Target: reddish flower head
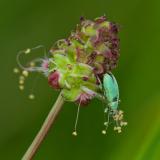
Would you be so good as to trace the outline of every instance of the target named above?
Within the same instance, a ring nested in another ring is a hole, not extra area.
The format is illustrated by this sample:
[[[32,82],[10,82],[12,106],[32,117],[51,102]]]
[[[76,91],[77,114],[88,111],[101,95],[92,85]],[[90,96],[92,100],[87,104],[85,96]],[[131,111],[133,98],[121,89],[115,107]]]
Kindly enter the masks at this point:
[[[48,78],[48,82],[50,85],[51,86],[55,89],[60,89],[59,81],[60,75],[61,74],[57,71],[55,71],[51,73]]]

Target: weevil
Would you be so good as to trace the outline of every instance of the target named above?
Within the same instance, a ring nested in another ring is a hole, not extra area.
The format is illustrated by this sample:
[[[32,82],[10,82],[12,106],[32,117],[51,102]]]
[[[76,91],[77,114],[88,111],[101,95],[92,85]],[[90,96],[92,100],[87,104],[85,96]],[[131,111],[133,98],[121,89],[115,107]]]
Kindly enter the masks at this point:
[[[103,83],[104,95],[108,102],[108,106],[109,106],[111,110],[116,111],[118,109],[119,99],[119,89],[118,84],[116,80],[116,79],[112,73],[106,73],[103,78]]]
[[[106,127],[107,130],[109,124],[109,120],[111,116],[116,123],[116,127],[115,125],[114,130],[117,130],[119,134],[121,131],[121,126],[123,126],[127,125],[127,122],[124,122],[123,119],[123,111],[119,110],[119,106],[118,108],[119,102],[119,89],[117,81],[113,74],[110,72],[105,74],[104,74],[103,78],[102,89],[104,93],[104,96],[107,106],[105,106],[105,114],[108,114],[108,120],[104,124]],[[106,130],[103,130],[102,133],[105,134],[106,134]]]

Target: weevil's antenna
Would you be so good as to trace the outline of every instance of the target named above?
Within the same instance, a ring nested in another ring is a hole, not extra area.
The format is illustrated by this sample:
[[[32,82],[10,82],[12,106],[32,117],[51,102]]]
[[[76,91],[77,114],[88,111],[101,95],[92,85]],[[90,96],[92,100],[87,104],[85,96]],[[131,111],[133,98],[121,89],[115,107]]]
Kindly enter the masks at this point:
[[[76,118],[75,124],[74,131],[72,134],[72,135],[77,136],[77,126],[79,117],[80,107],[81,103],[81,99],[80,97],[80,102],[78,106]]]

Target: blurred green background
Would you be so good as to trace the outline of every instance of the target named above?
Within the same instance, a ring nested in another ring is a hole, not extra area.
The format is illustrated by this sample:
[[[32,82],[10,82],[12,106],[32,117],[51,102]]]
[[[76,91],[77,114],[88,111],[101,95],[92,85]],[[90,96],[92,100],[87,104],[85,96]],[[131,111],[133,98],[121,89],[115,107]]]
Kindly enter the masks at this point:
[[[30,77],[26,86],[26,90],[22,94],[18,89],[18,77],[11,72],[16,65],[15,57],[18,51],[29,47],[33,47],[42,44],[49,49],[56,40],[67,37],[78,22],[80,16],[84,16],[90,19],[106,14],[109,20],[117,22],[121,25],[121,30],[120,34],[121,42],[121,55],[118,67],[114,71],[120,86],[121,102],[120,106],[125,112],[125,118],[128,122],[128,127],[124,129],[122,134],[116,134],[110,126],[106,136],[101,135],[101,131],[103,127],[103,116],[102,103],[97,100],[93,100],[88,107],[82,108],[80,112],[80,117],[78,126],[79,136],[75,138],[71,134],[73,130],[77,108],[75,104],[70,103],[66,103],[56,122],[55,126],[51,129],[47,137],[35,157],[35,160],[160,160],[160,67],[159,63],[160,55],[160,0],[136,0],[132,1],[126,0],[82,0],[78,1],[72,0],[44,0],[0,0],[0,63],[1,67],[0,84],[1,93],[0,100],[0,160],[20,160],[22,156],[30,144],[48,113],[58,94],[48,86],[47,80],[43,76],[39,79],[35,88],[36,97],[35,101],[29,101],[27,96],[36,75]],[[43,56],[43,50],[38,54]]]

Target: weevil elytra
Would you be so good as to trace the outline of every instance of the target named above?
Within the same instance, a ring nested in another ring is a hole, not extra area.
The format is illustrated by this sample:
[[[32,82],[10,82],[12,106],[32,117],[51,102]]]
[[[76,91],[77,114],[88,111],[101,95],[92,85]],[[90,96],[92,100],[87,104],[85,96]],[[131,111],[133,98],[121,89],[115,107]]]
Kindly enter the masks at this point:
[[[111,73],[106,73],[103,78],[103,83],[104,95],[108,102],[108,107],[109,105],[110,109],[114,111],[118,109],[119,97],[119,89],[118,84],[113,74]]]

